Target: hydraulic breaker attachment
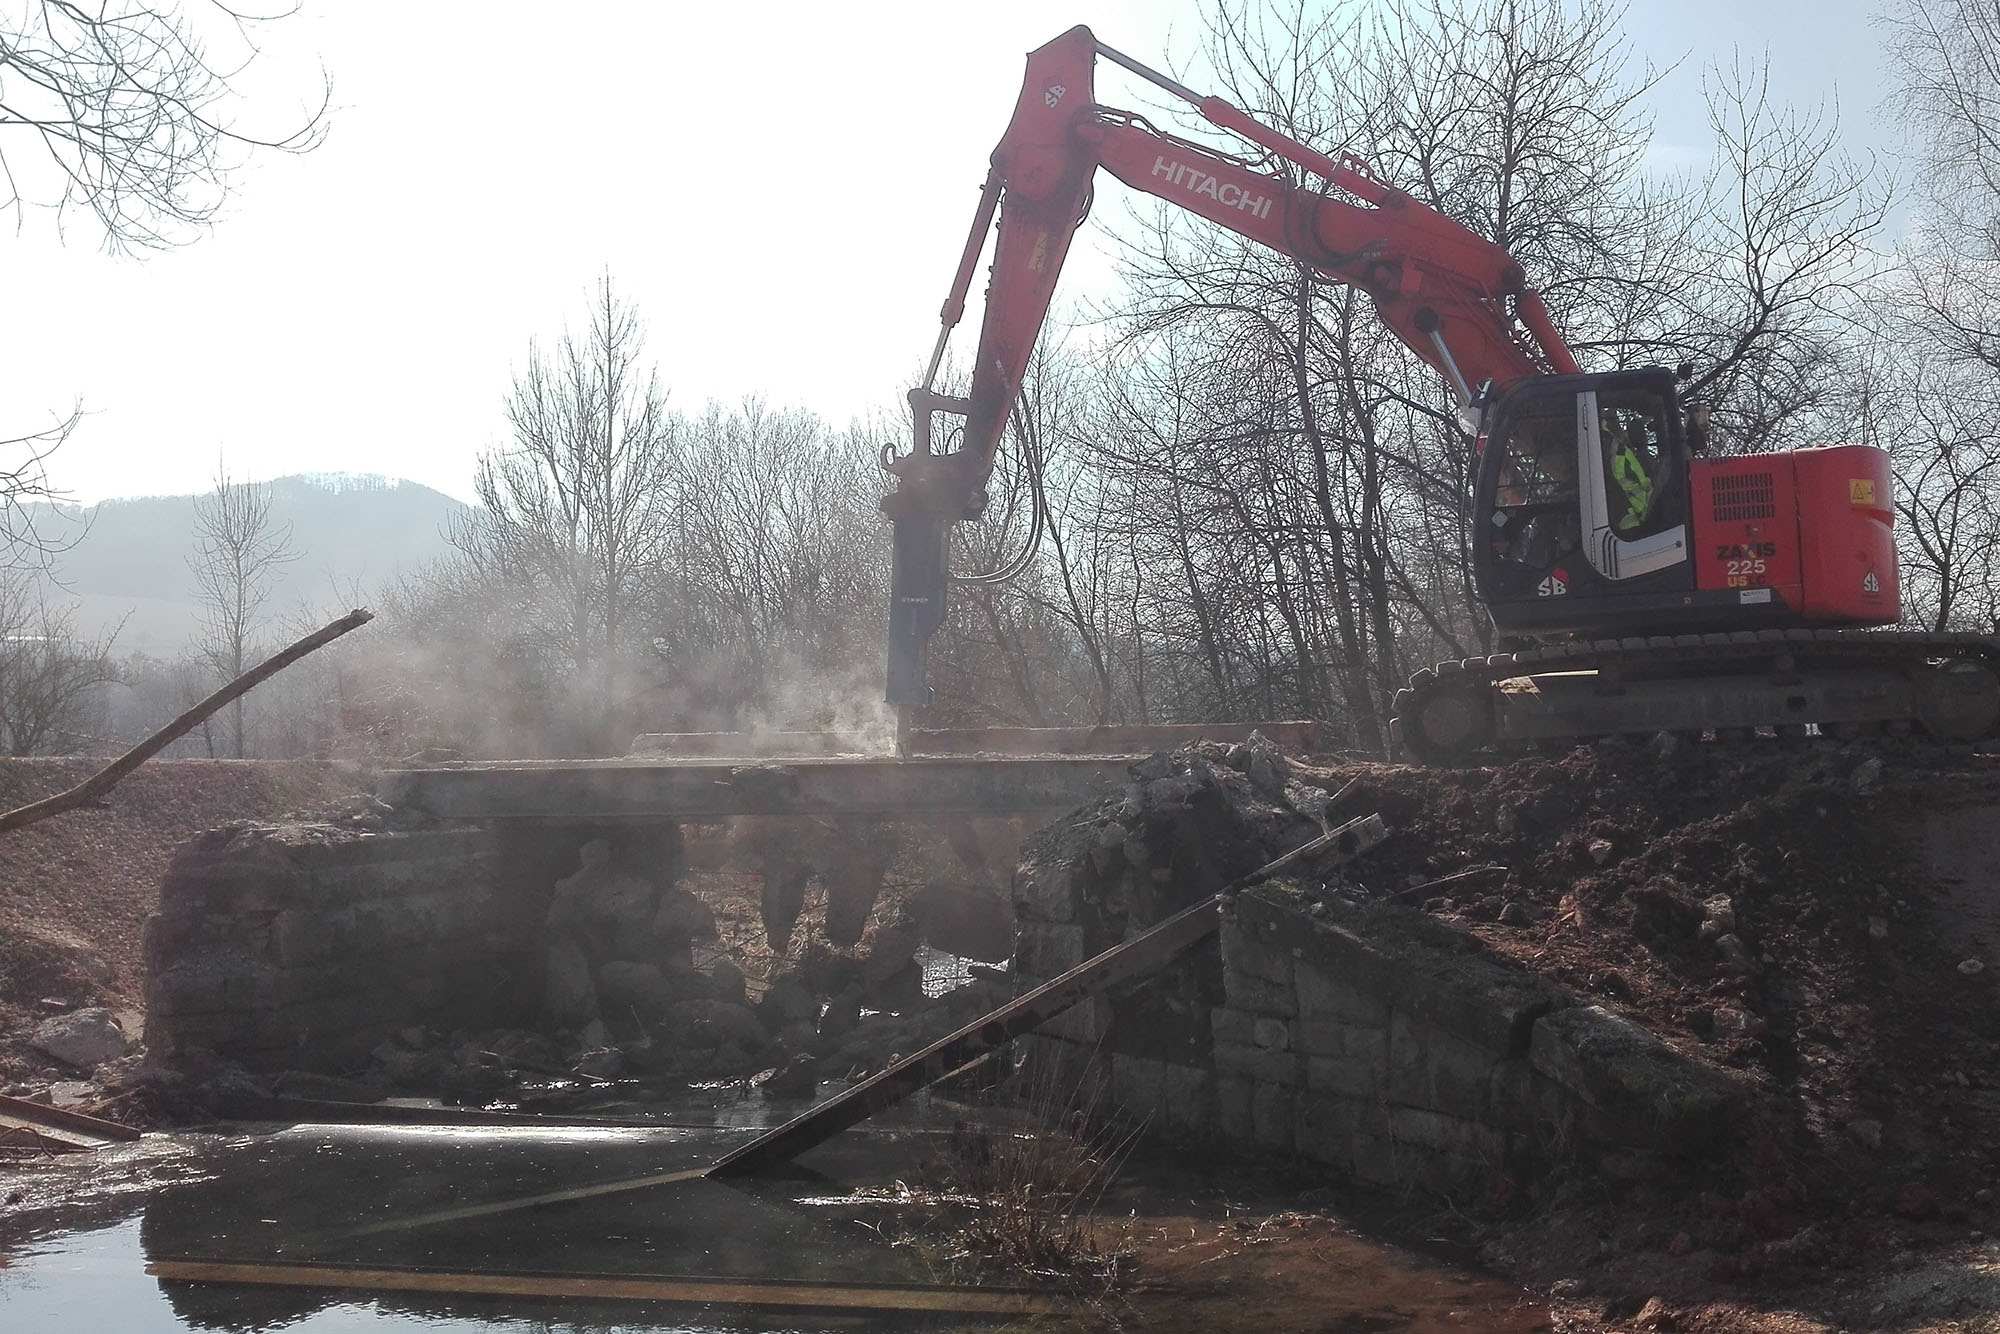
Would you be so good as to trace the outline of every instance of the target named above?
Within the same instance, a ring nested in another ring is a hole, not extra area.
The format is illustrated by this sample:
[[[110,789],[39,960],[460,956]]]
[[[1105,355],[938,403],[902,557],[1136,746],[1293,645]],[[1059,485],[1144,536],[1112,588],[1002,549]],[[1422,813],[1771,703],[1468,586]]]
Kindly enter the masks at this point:
[[[897,487],[879,503],[892,524],[891,606],[889,615],[886,701],[902,713],[929,705],[934,693],[925,683],[925,651],[929,638],[942,625],[947,607],[949,525],[979,515],[987,499],[981,487],[968,480],[963,452],[933,452],[932,419],[938,411],[963,416],[970,408],[969,402],[920,388],[909,392],[914,428],[913,450],[897,457],[892,446],[885,449],[882,466],[897,479]]]
[[[946,605],[946,540],[949,520],[931,515],[892,519],[893,539],[885,701],[899,710],[928,706],[934,693],[925,682],[925,660],[927,641],[942,623]]]
[[[894,532],[888,589],[888,689],[883,697],[897,708],[922,708],[930,703],[930,686],[924,685],[924,650],[944,620],[944,540],[949,520],[927,516],[889,520]]]

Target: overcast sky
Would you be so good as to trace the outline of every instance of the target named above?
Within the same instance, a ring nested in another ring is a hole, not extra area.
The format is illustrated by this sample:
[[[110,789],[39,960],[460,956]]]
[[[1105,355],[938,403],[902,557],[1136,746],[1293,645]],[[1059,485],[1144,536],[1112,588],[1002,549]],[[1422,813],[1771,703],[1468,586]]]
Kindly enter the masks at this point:
[[[204,490],[220,457],[239,478],[319,471],[382,473],[468,497],[475,458],[504,440],[503,398],[534,337],[551,340],[579,318],[589,285],[606,268],[649,323],[649,349],[681,409],[752,393],[814,409],[837,423],[893,405],[922,365],[990,151],[1019,89],[1023,53],[1079,21],[1142,61],[1191,52],[1197,24],[1187,0],[1010,0],[1005,4],[800,0],[744,4],[415,4],[370,0],[308,0],[266,55],[282,94],[309,94],[322,62],[334,81],[335,112],[325,146],[303,158],[266,158],[241,174],[221,224],[191,246],[138,260],[106,256],[80,224],[64,246],[42,222],[0,242],[8,293],[0,334],[0,428],[12,435],[81,400],[89,417],[53,463],[54,480],[83,500]],[[1884,150],[1873,3],[1852,0],[1633,0],[1626,20],[1637,56],[1678,67],[1653,97],[1660,162],[1706,157],[1700,74],[1709,63],[1770,53],[1773,92],[1798,104],[1837,104],[1851,145]],[[1099,69],[1099,100],[1131,106],[1142,100],[1122,71]],[[1072,260],[1072,295],[1102,280],[1102,261]]]

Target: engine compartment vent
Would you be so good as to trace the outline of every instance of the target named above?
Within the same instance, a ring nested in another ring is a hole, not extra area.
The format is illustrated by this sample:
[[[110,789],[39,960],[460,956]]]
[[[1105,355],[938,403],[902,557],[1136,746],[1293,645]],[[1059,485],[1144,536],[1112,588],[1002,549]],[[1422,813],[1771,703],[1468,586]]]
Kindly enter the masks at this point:
[[[1711,495],[1714,521],[1722,522],[1775,518],[1774,477],[1770,472],[1744,474],[1720,475],[1712,477]]]

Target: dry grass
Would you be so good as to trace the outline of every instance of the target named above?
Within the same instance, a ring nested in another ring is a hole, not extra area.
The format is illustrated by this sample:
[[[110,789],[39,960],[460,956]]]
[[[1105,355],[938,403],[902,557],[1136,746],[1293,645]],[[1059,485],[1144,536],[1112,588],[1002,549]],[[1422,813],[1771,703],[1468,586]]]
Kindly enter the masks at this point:
[[[909,1220],[945,1281],[1000,1279],[1055,1281],[1080,1298],[1101,1298],[1114,1289],[1130,1258],[1116,1230],[1099,1217],[1099,1207],[1136,1141],[1137,1128],[1114,1125],[1097,1115],[1095,1086],[1066,1082],[1033,1063],[1012,1071],[985,1095],[979,1119],[957,1123],[950,1135],[939,1138],[920,1166],[909,1200],[917,1206]]]

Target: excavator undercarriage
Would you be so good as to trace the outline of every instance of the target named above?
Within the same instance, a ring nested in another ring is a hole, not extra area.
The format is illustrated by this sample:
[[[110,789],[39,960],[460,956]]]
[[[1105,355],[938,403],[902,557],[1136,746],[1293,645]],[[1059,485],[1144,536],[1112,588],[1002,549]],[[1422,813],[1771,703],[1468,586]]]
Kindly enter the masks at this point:
[[[1430,764],[1465,763],[1530,745],[1666,732],[1729,741],[1769,732],[1782,741],[1813,735],[1918,734],[1951,744],[1986,740],[2000,727],[2000,639],[1981,634],[1795,628],[1563,642],[1445,663],[1419,671],[1395,697],[1391,728],[1401,753]]]

